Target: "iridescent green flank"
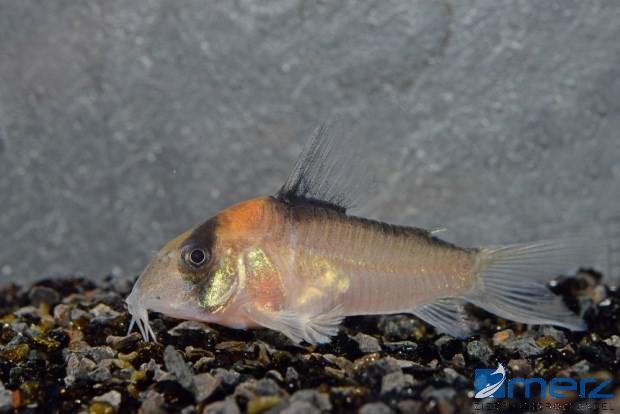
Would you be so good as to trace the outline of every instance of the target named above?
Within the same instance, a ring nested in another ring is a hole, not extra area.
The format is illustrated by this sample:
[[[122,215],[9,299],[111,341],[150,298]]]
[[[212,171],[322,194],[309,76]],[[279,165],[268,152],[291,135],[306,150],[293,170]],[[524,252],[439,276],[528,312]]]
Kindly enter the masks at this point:
[[[240,270],[239,274],[243,276],[242,287],[252,296],[254,306],[262,308],[264,310],[274,310],[279,309],[282,304],[283,292],[283,283],[280,276],[280,273],[266,252],[261,248],[254,246],[246,251],[244,255],[244,261],[246,269]]]
[[[273,265],[263,250],[257,247],[251,249],[247,254],[248,263],[249,267],[254,274],[266,274],[270,272],[275,270]]]
[[[234,259],[231,254],[227,254],[213,274],[205,288],[200,304],[204,308],[210,312],[217,312],[226,302],[230,296],[230,290],[235,280],[236,274]]]
[[[245,254],[243,258],[236,258],[230,249],[210,277],[200,298],[200,306],[213,313],[221,310],[226,303],[231,298],[232,290],[237,280],[243,286],[246,282],[246,266],[248,271],[248,277],[252,277],[252,283],[264,283],[268,285],[274,282],[272,279],[277,274],[275,267],[261,248],[255,247],[248,250]]]

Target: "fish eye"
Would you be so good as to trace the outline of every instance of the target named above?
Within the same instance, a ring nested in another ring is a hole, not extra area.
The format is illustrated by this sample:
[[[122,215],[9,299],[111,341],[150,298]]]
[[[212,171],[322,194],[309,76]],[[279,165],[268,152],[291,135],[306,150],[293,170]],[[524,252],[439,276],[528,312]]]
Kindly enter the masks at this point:
[[[193,248],[187,250],[184,256],[185,261],[191,265],[195,267],[199,267],[206,263],[209,259],[210,255],[205,249],[201,248]]]

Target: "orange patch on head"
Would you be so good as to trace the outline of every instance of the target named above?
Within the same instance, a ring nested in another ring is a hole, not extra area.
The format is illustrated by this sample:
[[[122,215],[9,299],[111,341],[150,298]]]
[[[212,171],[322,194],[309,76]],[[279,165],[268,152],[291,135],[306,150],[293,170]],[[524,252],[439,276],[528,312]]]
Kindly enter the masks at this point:
[[[218,216],[218,224],[221,226],[227,231],[238,233],[249,231],[257,228],[260,223],[261,223],[266,206],[270,201],[268,197],[260,197],[236,204],[222,211]]]

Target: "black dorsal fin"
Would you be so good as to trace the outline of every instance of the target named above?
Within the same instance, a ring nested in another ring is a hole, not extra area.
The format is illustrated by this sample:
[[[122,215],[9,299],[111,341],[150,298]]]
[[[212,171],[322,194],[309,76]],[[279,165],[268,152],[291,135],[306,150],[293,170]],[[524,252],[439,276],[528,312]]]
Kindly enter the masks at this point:
[[[354,146],[350,144],[348,139],[336,138],[330,134],[328,125],[324,123],[316,129],[313,136],[308,142],[297,160],[287,179],[276,195],[278,199],[290,204],[315,204],[336,210],[343,213],[355,205],[356,197],[362,189],[362,178],[367,174],[360,174],[358,159],[355,155]]]

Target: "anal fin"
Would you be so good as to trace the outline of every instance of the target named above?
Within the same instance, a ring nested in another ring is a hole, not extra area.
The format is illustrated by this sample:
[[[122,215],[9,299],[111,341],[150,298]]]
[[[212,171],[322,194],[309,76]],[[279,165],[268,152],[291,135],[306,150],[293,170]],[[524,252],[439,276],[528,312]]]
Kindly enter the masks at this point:
[[[303,340],[309,343],[314,344],[327,343],[331,341],[330,337],[336,335],[338,332],[340,324],[344,318],[342,305],[338,305],[327,312],[311,315],[304,313],[286,310],[282,311],[269,311],[253,308],[248,310],[247,317],[259,325],[271,329],[281,332],[295,343],[299,343]]]
[[[473,329],[472,322],[469,318],[464,308],[465,300],[458,298],[448,298],[438,299],[430,303],[418,306],[410,312],[411,313],[433,326],[437,332],[444,333],[457,337],[465,337],[470,335]]]

